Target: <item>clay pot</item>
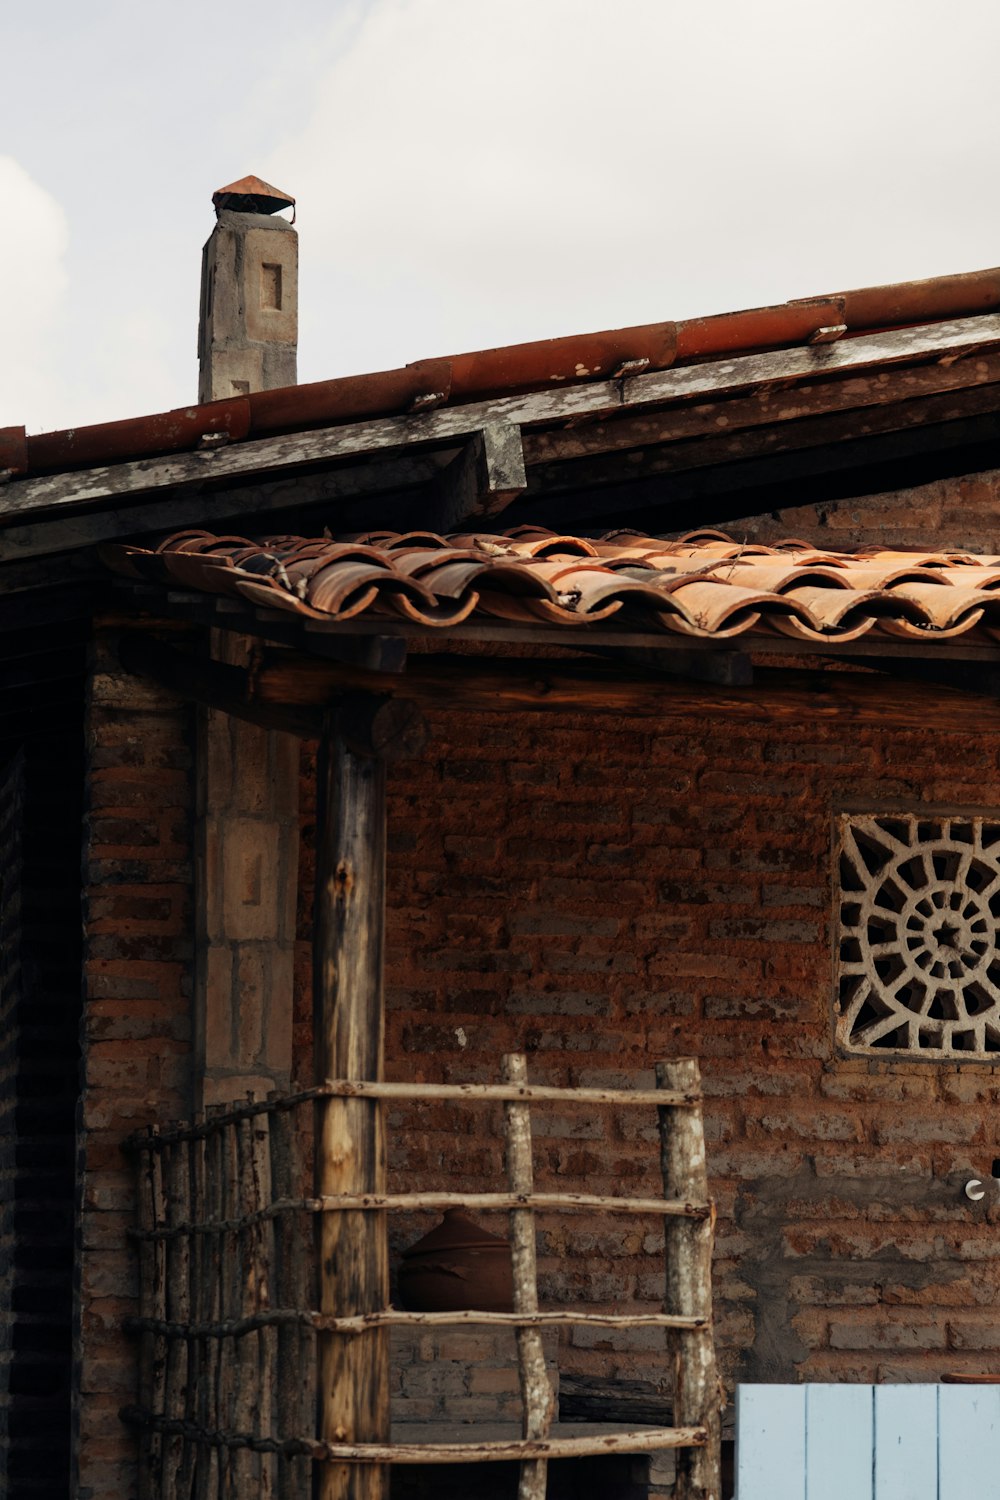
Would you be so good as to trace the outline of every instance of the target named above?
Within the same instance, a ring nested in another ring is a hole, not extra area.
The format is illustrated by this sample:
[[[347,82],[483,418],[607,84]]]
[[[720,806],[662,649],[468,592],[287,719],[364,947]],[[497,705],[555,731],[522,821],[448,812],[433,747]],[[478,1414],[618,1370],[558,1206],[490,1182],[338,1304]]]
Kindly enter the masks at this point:
[[[400,1298],[405,1308],[412,1311],[513,1311],[513,1291],[511,1251],[508,1241],[488,1232],[456,1208],[445,1211],[443,1221],[403,1254],[399,1275]]]

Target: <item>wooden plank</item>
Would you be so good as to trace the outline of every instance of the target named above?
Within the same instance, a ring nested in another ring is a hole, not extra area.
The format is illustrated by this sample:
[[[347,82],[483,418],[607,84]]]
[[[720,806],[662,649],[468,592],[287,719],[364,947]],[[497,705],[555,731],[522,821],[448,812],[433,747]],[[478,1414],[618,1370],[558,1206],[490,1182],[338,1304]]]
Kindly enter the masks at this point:
[[[592,1436],[547,1438],[542,1440],[495,1440],[449,1444],[399,1442],[392,1445],[330,1445],[328,1452],[333,1459],[375,1460],[398,1464],[455,1464],[517,1461],[527,1459],[551,1458],[570,1459],[593,1455],[642,1454],[680,1449],[705,1443],[705,1432],[698,1428],[646,1428],[625,1432],[604,1432]]]
[[[919,460],[950,454],[945,470],[955,476],[995,467],[996,412],[855,439],[846,438],[787,452],[763,453],[729,462],[702,465],[696,460],[676,468],[668,451],[661,460],[666,472],[643,474],[638,467],[602,477],[578,475],[575,484],[558,493],[541,488],[548,476],[541,475],[531,521],[557,531],[607,529],[612,518],[623,513],[656,515],[654,530],[685,529],[704,523],[705,509],[691,502],[723,501],[713,507],[713,517],[728,513],[730,525],[738,529],[738,519],[836,498],[842,493],[869,496],[927,483],[932,476],[921,470]],[[653,468],[662,463],[658,454],[649,461]],[[838,481],[837,475],[854,477]]]
[[[860,1384],[808,1384],[806,1388],[806,1483],[808,1500],[873,1500],[872,1482],[874,1402],[872,1386]]]
[[[527,482],[520,429],[511,423],[494,423],[475,433],[448,467],[440,473],[434,497],[421,508],[421,528],[448,534],[462,523],[496,516],[527,489]]]
[[[516,1338],[522,1411],[522,1437],[531,1440],[545,1439],[549,1434],[556,1400],[548,1377],[541,1333],[531,1325],[517,1327]],[[510,1211],[514,1313],[533,1314],[538,1312],[535,1219],[531,1207],[519,1207]],[[529,1103],[508,1101],[504,1107],[506,1162],[509,1190],[530,1199],[534,1182]],[[547,1481],[547,1461],[543,1458],[522,1461],[519,1475],[518,1500],[545,1500]],[[502,1072],[505,1083],[527,1084],[527,1061],[525,1055],[510,1053],[503,1056]]]
[[[665,1219],[665,1312],[706,1319],[706,1327],[693,1333],[667,1332],[668,1348],[673,1357],[673,1419],[681,1426],[702,1426],[708,1435],[705,1447],[682,1450],[678,1455],[674,1494],[676,1500],[719,1500],[721,1489],[721,1403],[712,1327],[712,1262],[715,1210],[705,1219]],[[678,1110],[670,1107],[659,1110],[660,1160],[664,1197],[703,1203],[708,1202],[708,1184],[701,1108]],[[688,1058],[657,1062],[656,1083],[666,1091],[700,1093],[700,1076],[697,1060]]]
[[[712,437],[756,427],[766,427],[778,442],[777,431],[785,425],[824,415],[848,412],[863,413],[862,424],[874,420],[872,408],[897,406],[905,426],[909,410],[929,397],[951,396],[961,411],[973,389],[992,401],[1000,398],[1000,354],[981,351],[973,358],[894,368],[890,380],[869,371],[839,377],[767,385],[747,396],[722,394],[718,399],[652,408],[633,414],[627,406],[609,416],[569,427],[527,432],[524,437],[525,460],[529,466],[624,450]]]
[[[263,439],[159,459],[150,459],[12,482],[5,488],[3,516],[15,518],[68,506],[100,505],[119,495],[129,496],[299,467],[357,455],[466,438],[496,423],[545,426],[574,418],[600,415],[624,407],[660,404],[784,381],[840,374],[899,363],[927,361],[987,349],[1000,344],[1000,316],[982,316],[871,334],[829,345],[803,347],[713,361],[630,378],[443,408],[417,416],[378,419],[289,436]]]
[[[465,711],[527,709],[549,712],[586,711],[671,717],[687,713],[723,713],[736,719],[773,720],[779,723],[839,722],[888,727],[936,728],[971,733],[996,733],[1000,726],[1000,702],[939,686],[929,688],[872,674],[841,672],[820,673],[757,668],[753,686],[741,688],[667,681],[609,665],[482,658],[411,657],[405,674],[377,676],[287,652],[280,659],[267,652],[256,682],[261,703],[317,707],[349,688],[406,696],[426,711],[460,705]]]
[[[299,474],[271,483],[189,487],[162,498],[162,489],[142,503],[127,493],[121,498],[125,503],[114,506],[115,494],[79,507],[68,501],[23,524],[9,524],[0,531],[0,587],[10,573],[21,570],[18,586],[24,588],[23,577],[31,559],[41,559],[53,551],[68,556],[106,541],[143,537],[144,533],[176,530],[187,526],[224,528],[239,534],[260,529],[260,523],[249,519],[263,513],[276,514],[322,504],[324,516],[315,529],[336,522],[336,505],[376,493],[384,496],[397,490],[419,492],[418,486],[431,481],[451,455],[447,452],[420,460],[383,460],[377,465],[335,469],[322,475]],[[0,508],[0,527],[7,512]]]
[[[149,676],[182,698],[207,704],[264,726],[315,737],[321,725],[316,715],[350,693],[405,699],[422,710],[591,712],[668,718],[688,714],[721,714],[735,719],[789,724],[836,722],[885,728],[935,728],[943,732],[995,734],[1000,728],[1000,702],[977,694],[861,673],[756,670],[754,686],[730,688],[666,680],[611,666],[484,658],[413,657],[404,674],[374,673],[288,651],[267,655],[253,680],[242,670],[197,658],[137,632],[125,632],[118,648],[125,670]],[[395,749],[408,754],[424,732],[417,720],[405,719],[395,726]]]
[[[315,1065],[317,1082],[329,1077],[377,1080],[382,1078],[384,1047],[383,956],[385,912],[386,765],[375,757],[357,755],[343,739],[326,733],[321,743],[317,766],[317,868],[313,956]],[[389,1436],[389,1331],[374,1328],[360,1337],[324,1332],[318,1336],[319,1436],[330,1443],[387,1443]],[[390,1301],[386,1215],[352,1211],[324,1212],[320,1227],[320,1310],[340,1317],[382,1311]],[[382,1101],[329,1096],[320,1104],[316,1144],[316,1189],[322,1198],[344,1193],[383,1193],[386,1185],[386,1145]],[[332,1463],[321,1466],[317,1500],[386,1500],[389,1474],[381,1464]]]
[[[972,1500],[1000,1493],[1000,1388],[993,1386],[955,1385],[943,1384],[938,1389],[939,1415],[939,1500]]]
[[[935,1385],[883,1385],[874,1387],[874,1500],[937,1500],[938,1430],[938,1389]]]
[[[735,432],[717,433],[699,440],[666,442],[629,451],[627,471],[620,448],[582,459],[551,461],[532,470],[533,489],[547,497],[565,489],[579,492],[603,485],[612,485],[627,477],[629,483],[705,470],[752,475],[757,483],[772,469],[752,468],[749,460],[762,460],[771,464],[774,472],[789,475],[811,473],[817,461],[808,457],[811,451],[834,447],[840,464],[853,466],[897,456],[901,451],[937,449],[975,439],[978,428],[969,426],[970,419],[987,414],[993,417],[1000,408],[1000,387],[996,384],[963,392],[961,397],[949,394],[912,401],[887,401],[886,385],[879,386],[886,405],[787,422],[774,428],[768,424]],[[798,454],[798,466],[790,461]]]
[[[806,1447],[805,1390],[803,1385],[738,1385],[736,1391],[736,1493],[739,1500],[806,1500],[805,1459]],[[849,1500],[845,1494],[839,1500]]]

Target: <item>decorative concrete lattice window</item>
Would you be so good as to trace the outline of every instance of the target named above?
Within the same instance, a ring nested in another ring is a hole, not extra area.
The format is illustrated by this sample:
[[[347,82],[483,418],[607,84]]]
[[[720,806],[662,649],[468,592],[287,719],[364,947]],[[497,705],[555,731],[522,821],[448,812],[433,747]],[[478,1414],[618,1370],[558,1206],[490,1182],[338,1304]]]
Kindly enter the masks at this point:
[[[851,1053],[998,1060],[1000,1045],[1000,821],[977,817],[937,817],[894,815],[850,815],[839,819],[840,903],[838,1040]]]

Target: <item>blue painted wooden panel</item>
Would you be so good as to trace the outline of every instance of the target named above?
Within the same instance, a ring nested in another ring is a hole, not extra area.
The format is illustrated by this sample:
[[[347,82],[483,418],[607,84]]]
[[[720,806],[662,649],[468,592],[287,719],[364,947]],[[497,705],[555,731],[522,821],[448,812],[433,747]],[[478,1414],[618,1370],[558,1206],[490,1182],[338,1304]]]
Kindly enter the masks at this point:
[[[983,1386],[942,1385],[939,1390],[939,1500],[996,1500],[1000,1495],[1000,1386]]]
[[[806,1385],[806,1500],[873,1500],[873,1388],[867,1385],[833,1384]]]
[[[1000,1500],[1000,1387],[945,1385],[746,1385],[737,1387],[737,1500]]]
[[[736,1391],[737,1500],[806,1500],[805,1477],[805,1387],[801,1385],[740,1385]]]
[[[938,1500],[937,1471],[937,1421],[938,1387],[933,1385],[883,1385],[874,1387],[874,1488],[875,1500]]]

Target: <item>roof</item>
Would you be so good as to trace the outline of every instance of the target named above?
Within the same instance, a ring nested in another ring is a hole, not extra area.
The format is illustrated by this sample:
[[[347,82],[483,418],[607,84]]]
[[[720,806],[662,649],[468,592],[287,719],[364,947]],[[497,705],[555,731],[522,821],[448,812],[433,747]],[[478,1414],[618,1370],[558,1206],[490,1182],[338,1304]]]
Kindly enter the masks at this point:
[[[0,474],[20,478],[197,449],[207,434],[223,435],[231,443],[372,418],[420,412],[532,391],[557,390],[763,351],[818,346],[882,330],[968,319],[1000,310],[1000,270],[996,269],[822,296],[744,311],[524,344],[423,361],[398,369],[291,387],[124,420],[29,436],[23,427],[0,428]]]
[[[1000,640],[1000,557],[937,551],[908,553],[871,548],[826,552],[792,539],[775,546],[747,545],[718,532],[702,531],[673,541],[621,531],[593,540],[521,527],[500,535],[378,532],[340,539],[283,536],[256,541],[195,530],[169,536],[155,551],[133,546],[110,546],[103,555],[117,571],[136,580],[246,601],[252,606],[318,622],[405,620],[416,626],[447,628],[472,620],[564,627],[606,626],[721,642],[762,634],[836,646],[868,637],[927,644],[961,638],[993,646]]]
[[[295,198],[252,174],[218,189],[213,195],[213,203],[218,211],[227,210],[271,214],[282,208],[295,206]]]

